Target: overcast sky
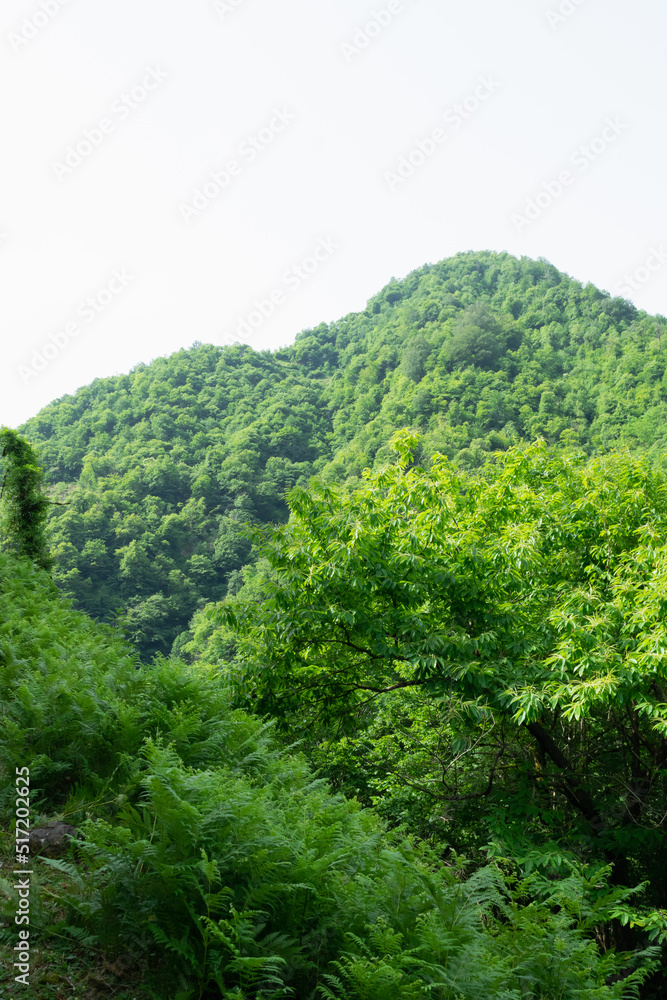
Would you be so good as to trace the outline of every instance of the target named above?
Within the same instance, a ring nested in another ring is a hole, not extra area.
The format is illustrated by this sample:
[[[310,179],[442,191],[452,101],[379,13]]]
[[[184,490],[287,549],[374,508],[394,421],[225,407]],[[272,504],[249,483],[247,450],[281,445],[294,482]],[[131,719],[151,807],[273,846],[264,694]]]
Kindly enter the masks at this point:
[[[666,101],[664,66],[667,6],[653,0],[390,0],[3,0],[0,22],[3,157],[0,214],[0,312],[3,346],[0,374],[0,422],[14,427],[51,401],[101,376],[116,374],[199,341],[220,344],[241,340],[260,350],[290,343],[298,331],[358,310],[389,280],[464,250],[492,250],[545,258],[569,275],[630,299],[646,311],[667,314]]]

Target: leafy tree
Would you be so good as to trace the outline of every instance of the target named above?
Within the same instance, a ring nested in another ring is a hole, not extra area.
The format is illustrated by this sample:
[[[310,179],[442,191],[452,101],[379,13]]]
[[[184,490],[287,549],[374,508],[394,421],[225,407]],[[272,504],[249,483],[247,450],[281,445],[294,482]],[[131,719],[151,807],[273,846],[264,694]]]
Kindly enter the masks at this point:
[[[0,451],[5,469],[0,496],[3,503],[3,528],[6,546],[21,556],[27,557],[42,569],[49,570],[53,564],[46,541],[45,524],[49,502],[43,491],[43,475],[35,452],[28,442],[13,430],[4,427],[0,432]]]
[[[291,521],[265,547],[265,555],[279,576],[275,596],[264,604],[223,608],[224,619],[240,630],[239,682],[260,710],[271,712],[305,736],[356,733],[373,718],[373,705],[393,692],[417,690],[456,713],[458,732],[445,733],[440,753],[441,783],[423,782],[455,819],[477,800],[489,844],[518,858],[538,845],[549,853],[549,844],[610,863],[616,885],[648,878],[654,904],[665,906],[667,892],[660,852],[667,805],[664,788],[667,758],[667,478],[644,461],[622,455],[586,462],[582,456],[552,453],[543,445],[511,449],[476,476],[459,471],[437,455],[427,469],[411,467],[416,438],[403,434],[398,440],[399,462],[372,475],[355,491],[319,486],[290,493]],[[471,750],[469,767],[457,763],[457,744]]]
[[[452,366],[462,366],[473,365],[483,368],[492,368],[496,365],[504,346],[501,327],[497,319],[482,301],[468,307],[457,317],[452,338],[447,347],[447,357]]]
[[[421,335],[417,335],[410,343],[403,357],[402,366],[404,372],[413,382],[420,382],[425,373],[425,362],[431,352],[431,348],[425,337]]]

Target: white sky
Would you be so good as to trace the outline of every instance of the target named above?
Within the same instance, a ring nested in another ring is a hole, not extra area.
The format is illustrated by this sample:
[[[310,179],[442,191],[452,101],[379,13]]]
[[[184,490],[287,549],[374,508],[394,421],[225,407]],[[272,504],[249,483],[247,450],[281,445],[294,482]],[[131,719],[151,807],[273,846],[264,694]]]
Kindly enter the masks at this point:
[[[667,6],[652,0],[379,0],[3,0],[0,16],[1,161],[0,242],[0,422],[14,427],[49,402],[91,381],[201,341],[222,344],[241,338],[259,349],[290,343],[298,331],[358,310],[390,279],[463,250],[488,249],[545,258],[570,275],[631,299],[649,312],[667,313],[667,203],[664,192],[667,157],[665,54]],[[209,180],[234,160],[224,191]],[[67,167],[67,149],[83,142],[81,163]],[[198,213],[184,209],[208,180]],[[532,222],[517,219],[541,191]],[[430,156],[413,152],[437,129]],[[264,136],[252,159],[252,136]],[[465,121],[454,107],[467,101]],[[552,184],[566,170],[568,185]]]

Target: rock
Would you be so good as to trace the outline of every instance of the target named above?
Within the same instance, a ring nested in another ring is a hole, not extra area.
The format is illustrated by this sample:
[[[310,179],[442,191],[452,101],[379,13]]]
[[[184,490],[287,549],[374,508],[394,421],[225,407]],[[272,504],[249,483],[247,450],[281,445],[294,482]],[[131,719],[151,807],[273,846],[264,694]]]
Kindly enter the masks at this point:
[[[124,977],[133,967],[135,963],[131,955],[127,954],[120,954],[113,963],[105,963],[105,971],[108,971],[118,978]]]
[[[83,835],[72,826],[61,821],[46,823],[44,826],[32,828],[29,834],[29,849],[30,855],[41,855],[45,857],[55,858],[60,857],[66,853],[71,840],[78,839],[83,839]]]
[[[113,988],[110,984],[93,973],[89,973],[86,977],[86,982],[97,990],[111,991]]]

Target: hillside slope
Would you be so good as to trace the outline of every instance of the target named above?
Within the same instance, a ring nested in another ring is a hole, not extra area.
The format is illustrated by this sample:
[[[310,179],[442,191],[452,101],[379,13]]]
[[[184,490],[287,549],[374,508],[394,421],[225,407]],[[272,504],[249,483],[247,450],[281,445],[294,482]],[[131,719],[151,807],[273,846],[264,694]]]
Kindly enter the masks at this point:
[[[638,311],[631,304],[569,278],[546,262],[488,252],[469,252],[414,271],[402,281],[392,280],[361,312],[298,334],[294,344],[274,353],[198,344],[121,376],[102,379],[46,407],[20,429],[38,450],[54,495],[70,505],[53,509],[49,533],[56,561],[54,578],[86,612],[105,620],[120,619],[145,656],[168,651],[196,608],[236,591],[251,550],[242,530],[243,522],[277,522],[287,517],[284,492],[315,474],[328,481],[355,480],[364,468],[387,460],[387,442],[396,429],[408,425],[423,431],[425,451],[439,450],[463,466],[477,467],[487,452],[508,447],[514,440],[542,435],[555,444],[576,444],[593,453],[621,445],[663,453],[667,423],[667,320]]]
[[[600,957],[585,917],[559,914],[572,880],[529,882],[518,882],[493,861],[471,873],[461,863],[444,865],[433,851],[390,832],[372,812],[331,792],[295,751],[282,751],[265,723],[229,706],[229,695],[217,673],[162,659],[138,671],[135,651],[110,628],[93,622],[62,599],[44,571],[0,553],[0,682],[3,695],[0,729],[0,958],[4,969],[27,975],[17,987],[4,975],[2,996],[103,998],[257,997],[415,998],[511,1000],[528,979],[543,996],[620,1000],[651,971],[656,948],[636,952],[632,977],[607,987],[611,975],[620,980],[628,959],[610,952]],[[34,856],[14,827],[18,806],[33,828],[56,817],[74,825],[86,840],[58,859]],[[585,914],[593,903],[600,915],[600,872],[577,877],[577,908]],[[607,920],[618,897],[605,887],[602,918]],[[31,861],[16,875],[16,857]]]

